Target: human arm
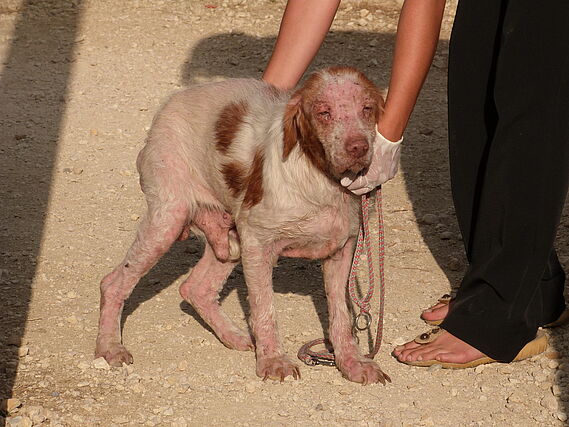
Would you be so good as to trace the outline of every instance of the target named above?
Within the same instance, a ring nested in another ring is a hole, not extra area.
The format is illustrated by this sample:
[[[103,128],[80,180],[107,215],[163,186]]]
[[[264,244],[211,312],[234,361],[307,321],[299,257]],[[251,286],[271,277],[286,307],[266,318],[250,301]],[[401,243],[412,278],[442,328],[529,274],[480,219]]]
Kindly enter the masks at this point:
[[[446,0],[406,0],[401,11],[397,31],[389,90],[384,111],[378,123],[378,130],[385,138],[391,141],[396,141],[400,140],[406,127],[420,91],[428,73],[437,45]]]
[[[379,118],[372,162],[366,173],[353,180],[346,177],[340,182],[356,195],[362,195],[393,178],[398,170],[403,133],[406,127],[430,67],[437,45],[446,0],[406,0],[401,11],[396,38],[390,85],[383,114]]]
[[[271,57],[262,78],[277,87],[285,90],[292,89],[298,82],[318,51],[331,25],[340,2],[340,0],[289,0],[282,19],[278,37]]]

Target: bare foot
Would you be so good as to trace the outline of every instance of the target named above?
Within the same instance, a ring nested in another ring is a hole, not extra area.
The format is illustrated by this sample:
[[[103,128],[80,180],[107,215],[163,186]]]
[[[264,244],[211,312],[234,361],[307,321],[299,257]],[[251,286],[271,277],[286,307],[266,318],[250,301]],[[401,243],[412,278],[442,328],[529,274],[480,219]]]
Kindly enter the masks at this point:
[[[439,302],[433,306],[423,311],[421,315],[421,318],[426,321],[433,322],[433,321],[442,322],[448,314],[449,310],[449,303],[443,303]]]
[[[435,340],[427,344],[420,344],[414,341],[411,341],[401,346],[397,346],[392,354],[401,362],[406,362],[436,360],[440,362],[463,364],[485,357],[483,353],[448,332],[443,330]]]

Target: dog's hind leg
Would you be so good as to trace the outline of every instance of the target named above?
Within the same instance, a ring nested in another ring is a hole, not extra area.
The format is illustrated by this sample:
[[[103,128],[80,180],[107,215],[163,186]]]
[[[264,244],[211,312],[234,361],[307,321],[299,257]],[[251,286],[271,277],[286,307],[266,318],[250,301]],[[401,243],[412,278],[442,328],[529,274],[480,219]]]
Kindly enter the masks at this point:
[[[219,292],[229,275],[237,263],[232,261],[224,262],[219,261],[210,244],[206,241],[204,254],[200,260],[193,268],[190,275],[179,289],[182,298],[191,304],[204,320],[214,331],[220,340],[229,348],[240,350],[253,350],[253,345],[250,335],[242,330],[223,312],[219,303]]]
[[[120,321],[124,303],[138,282],[170,247],[180,234],[187,220],[188,211],[185,203],[176,202],[163,205],[155,209],[150,209],[140,225],[135,240],[128,251],[123,261],[110,273],[103,278],[100,285],[101,294],[99,328],[96,344],[95,357],[104,357],[111,366],[120,366],[124,363],[132,363],[133,357],[121,343],[121,330]]]

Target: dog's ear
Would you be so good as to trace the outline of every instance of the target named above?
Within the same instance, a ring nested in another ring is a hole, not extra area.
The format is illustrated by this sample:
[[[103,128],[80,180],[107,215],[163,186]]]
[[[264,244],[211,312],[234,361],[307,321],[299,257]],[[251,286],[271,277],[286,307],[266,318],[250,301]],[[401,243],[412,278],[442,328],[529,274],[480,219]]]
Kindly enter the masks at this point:
[[[302,136],[301,133],[301,122],[306,120],[303,113],[301,104],[302,98],[300,91],[293,94],[286,106],[283,119],[283,160],[286,160],[291,152]]]

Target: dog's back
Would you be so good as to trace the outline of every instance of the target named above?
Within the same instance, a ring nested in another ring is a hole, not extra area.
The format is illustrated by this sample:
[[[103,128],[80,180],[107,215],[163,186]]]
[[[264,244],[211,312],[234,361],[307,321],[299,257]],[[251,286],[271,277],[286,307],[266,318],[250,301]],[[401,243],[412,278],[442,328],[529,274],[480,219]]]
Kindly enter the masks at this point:
[[[176,197],[180,196],[177,186],[185,186],[185,202],[190,206],[206,206],[233,211],[237,205],[236,201],[248,178],[258,147],[265,146],[270,138],[282,125],[282,115],[288,95],[261,81],[253,79],[231,79],[224,81],[193,86],[171,97],[156,116],[145,146],[139,155],[137,163],[144,192],[149,197],[168,198],[170,194],[161,194],[171,188]]]

